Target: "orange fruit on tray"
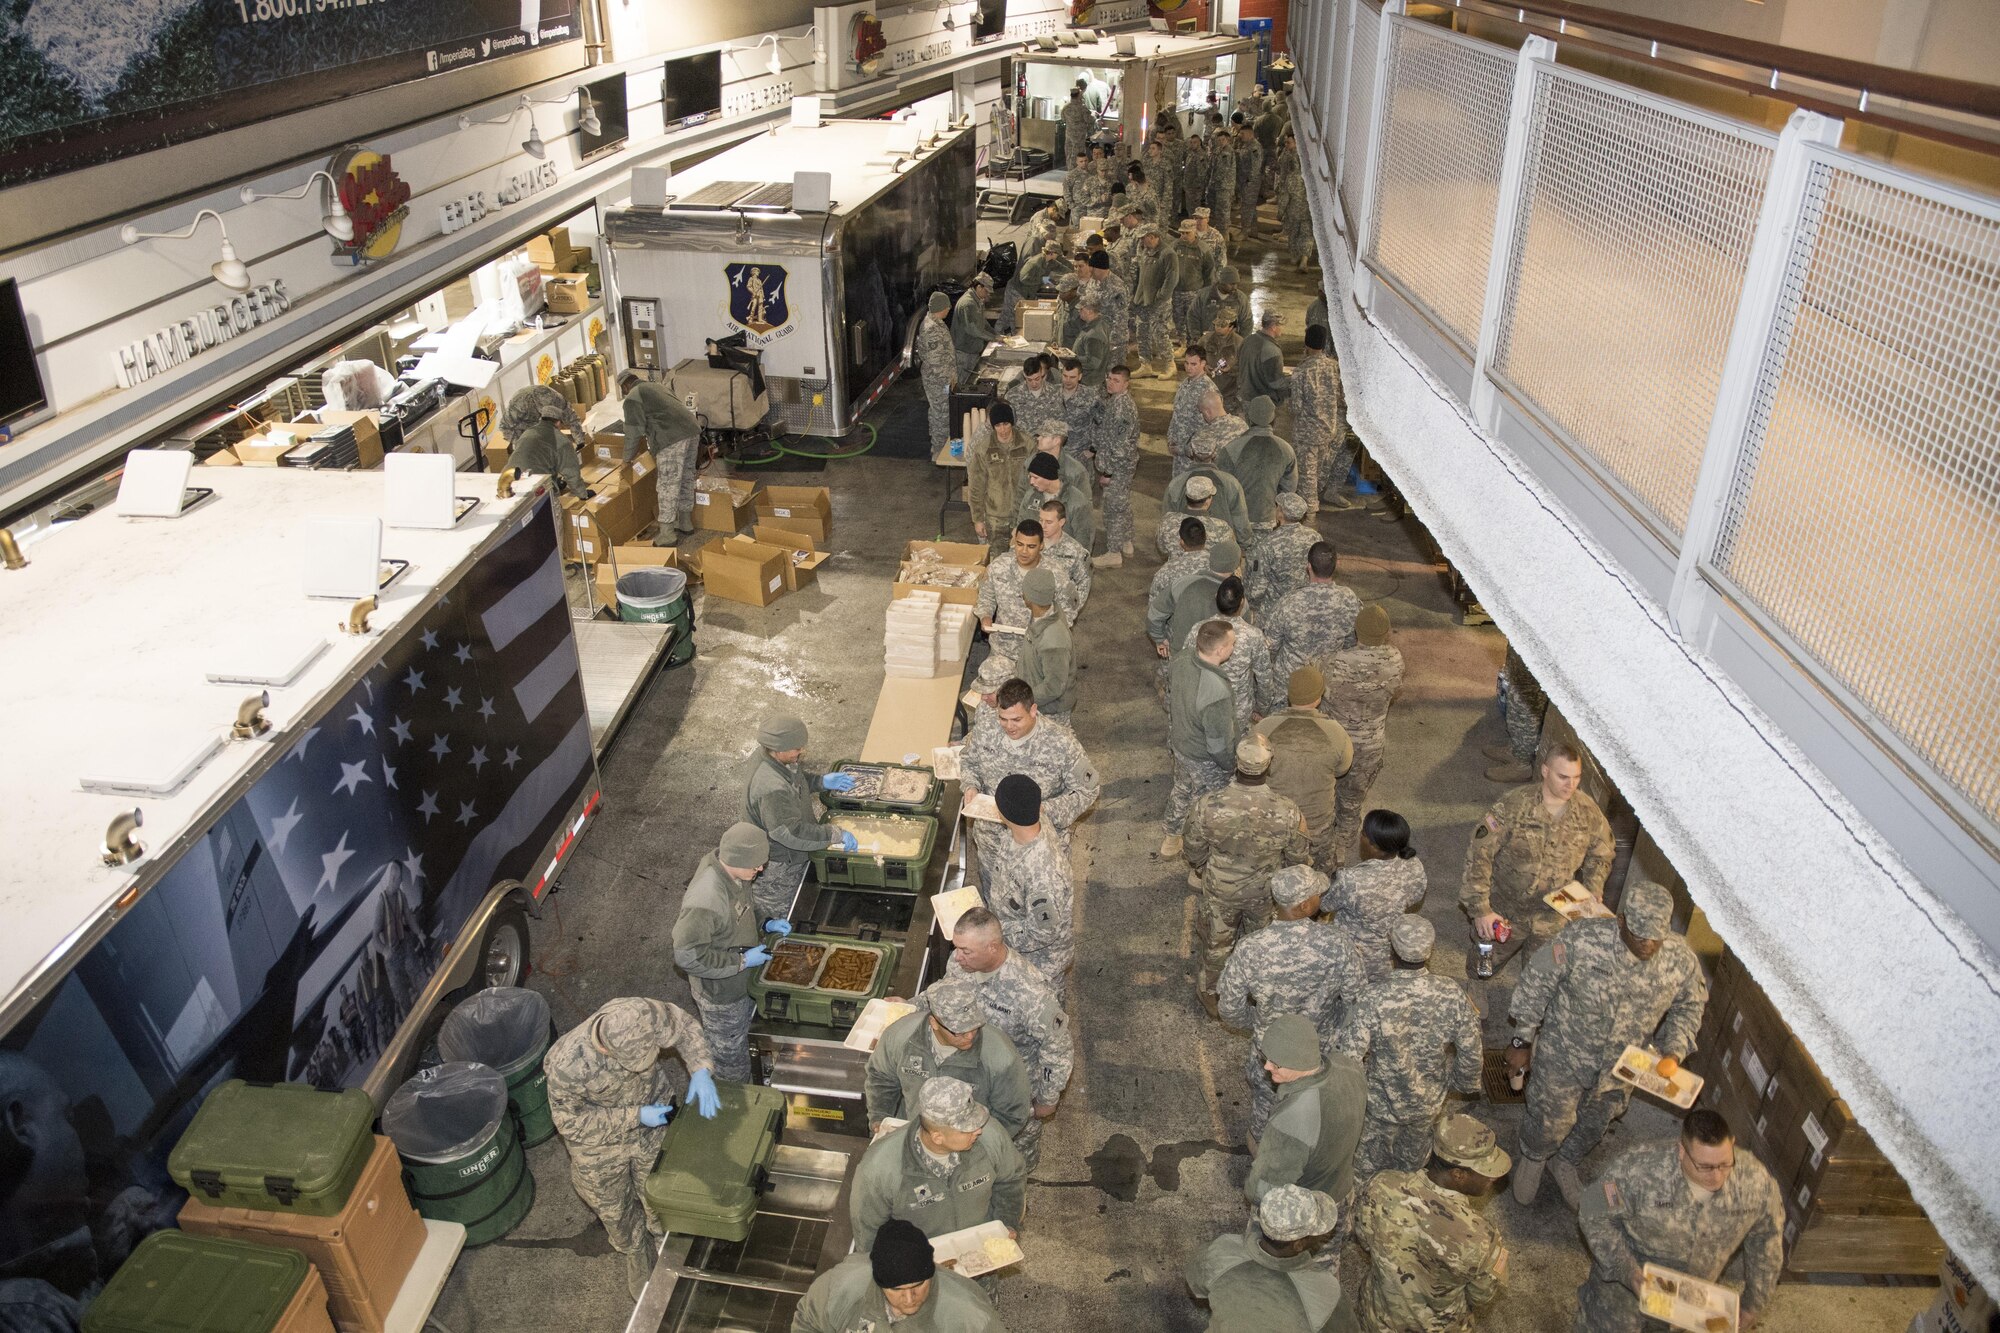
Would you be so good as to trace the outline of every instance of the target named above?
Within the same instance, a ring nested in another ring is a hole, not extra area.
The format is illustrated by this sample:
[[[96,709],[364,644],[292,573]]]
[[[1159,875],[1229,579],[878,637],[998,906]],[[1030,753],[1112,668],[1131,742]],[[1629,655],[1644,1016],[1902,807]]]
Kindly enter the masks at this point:
[[[1655,1065],[1654,1072],[1661,1078],[1671,1080],[1679,1068],[1678,1060],[1672,1057],[1662,1057]]]

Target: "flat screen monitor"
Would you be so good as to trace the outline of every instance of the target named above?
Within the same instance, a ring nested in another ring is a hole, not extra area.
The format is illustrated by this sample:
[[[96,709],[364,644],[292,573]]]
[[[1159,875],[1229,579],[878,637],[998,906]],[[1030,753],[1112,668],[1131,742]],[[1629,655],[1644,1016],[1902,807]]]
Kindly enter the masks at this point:
[[[973,15],[972,41],[976,44],[1000,37],[1004,32],[1006,24],[1008,0],[978,0]]]
[[[662,86],[662,103],[664,124],[668,129],[699,124],[720,113],[722,106],[721,52],[715,51],[666,61],[664,68]]]
[[[45,391],[35,359],[34,351],[15,279],[0,280],[0,426],[39,412],[47,406]]]
[[[616,150],[626,142],[628,135],[628,119],[626,81],[624,75],[616,75],[584,85],[578,97],[580,150],[582,158],[587,161],[603,153]],[[598,131],[593,133],[583,126],[581,112],[585,104],[585,94],[598,119]]]

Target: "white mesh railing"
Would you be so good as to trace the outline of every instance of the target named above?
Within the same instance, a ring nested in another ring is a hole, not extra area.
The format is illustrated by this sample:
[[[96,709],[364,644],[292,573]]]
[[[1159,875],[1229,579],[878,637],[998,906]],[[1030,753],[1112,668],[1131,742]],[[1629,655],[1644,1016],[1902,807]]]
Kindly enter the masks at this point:
[[[1393,18],[1368,259],[1369,264],[1396,283],[1450,335],[1469,359],[1476,351],[1486,290],[1497,195],[1505,149],[1515,61],[1513,52],[1413,19]]]
[[[1321,128],[1330,146],[1342,132],[1345,95],[1344,77],[1347,66],[1347,11],[1354,0],[1339,0],[1316,6],[1316,13],[1323,14],[1327,29],[1321,45],[1327,56],[1314,73],[1318,80],[1316,84],[1316,104],[1326,119]]]
[[[1546,66],[1537,72],[1527,157],[1492,370],[1502,386],[1530,402],[1570,445],[1591,458],[1677,538],[1685,527],[1774,146],[1773,136],[1590,77]]]
[[[1750,423],[1714,564],[1733,587],[1988,818],[2000,818],[2000,210],[1969,200],[1942,201],[1922,183],[1832,157],[1814,162],[1782,292],[1775,333],[1765,349]]]
[[[1350,249],[1363,195],[1363,178],[1367,165],[1379,24],[1381,20],[1379,7],[1366,0],[1354,0],[1354,19],[1350,36],[1351,56],[1348,62],[1349,75],[1343,98],[1342,153],[1338,186],[1342,208],[1349,222]]]

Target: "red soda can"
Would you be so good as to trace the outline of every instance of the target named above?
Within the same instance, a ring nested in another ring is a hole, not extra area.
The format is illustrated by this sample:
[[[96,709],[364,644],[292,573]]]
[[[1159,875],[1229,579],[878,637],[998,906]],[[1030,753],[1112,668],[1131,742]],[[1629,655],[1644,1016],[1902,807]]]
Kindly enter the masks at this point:
[[[1504,920],[1499,920],[1494,923],[1492,933],[1495,943],[1506,943],[1511,937],[1511,926]]]

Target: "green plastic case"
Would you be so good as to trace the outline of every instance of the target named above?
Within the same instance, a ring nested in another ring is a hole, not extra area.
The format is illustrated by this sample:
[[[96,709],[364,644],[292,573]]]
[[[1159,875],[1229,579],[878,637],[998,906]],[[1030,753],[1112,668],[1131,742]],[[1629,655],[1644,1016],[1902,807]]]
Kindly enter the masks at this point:
[[[690,1104],[683,1104],[665,1130],[660,1153],[644,1184],[648,1210],[667,1233],[740,1241],[748,1236],[786,1113],[784,1093],[764,1086],[717,1082],[722,1109],[713,1119],[703,1119]]]
[[[168,1171],[179,1186],[212,1205],[333,1217],[341,1211],[371,1152],[375,1107],[363,1090],[324,1091],[302,1084],[263,1084],[231,1079],[212,1090],[169,1156]]]
[[[165,1229],[144,1239],[88,1308],[82,1322],[83,1333],[271,1333],[312,1271],[310,1261],[299,1251]]]
[[[917,854],[909,857],[879,856],[864,852],[848,853],[833,849],[815,851],[811,855],[816,880],[823,885],[879,888],[912,893],[920,891],[936,841],[937,821],[930,817],[908,817],[908,823],[923,825],[922,843]],[[883,815],[869,812],[868,818],[906,818],[898,815]]]
[[[830,809],[860,812],[918,816],[935,814],[941,801],[943,786],[929,766],[920,766],[847,760],[839,763],[833,771],[859,773],[876,770],[898,770],[921,773],[930,779],[929,791],[921,801],[913,803],[898,803],[880,799],[855,798],[837,791],[822,791],[821,798],[823,805]]]
[[[887,994],[900,953],[900,945],[890,942],[857,940],[851,937],[797,934],[765,940],[769,948],[789,942],[806,943],[879,954],[878,964],[866,988],[860,991],[825,989],[818,984],[817,973],[813,984],[803,986],[767,981],[764,976],[773,964],[761,965],[750,982],[750,992],[759,1013],[766,1020],[831,1027],[841,1032],[851,1027],[869,1000]]]

